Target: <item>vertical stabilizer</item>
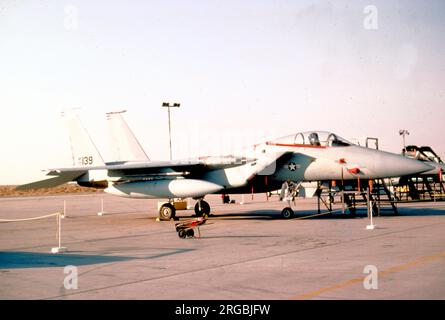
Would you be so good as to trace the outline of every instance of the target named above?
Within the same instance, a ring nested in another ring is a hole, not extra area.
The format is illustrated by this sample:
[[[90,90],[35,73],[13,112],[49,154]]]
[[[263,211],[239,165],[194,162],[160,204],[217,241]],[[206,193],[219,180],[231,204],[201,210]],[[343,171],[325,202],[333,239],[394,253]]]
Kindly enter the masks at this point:
[[[86,130],[83,126],[77,114],[74,110],[70,110],[62,113],[62,117],[66,122],[68,129],[69,136],[72,154],[73,166],[77,167],[80,166],[99,166],[104,165],[104,162],[94,143]]]
[[[110,146],[114,161],[148,162],[150,160],[137,139],[125,121],[122,115],[125,111],[121,111],[119,112],[113,112],[107,113],[107,119],[110,141]]]

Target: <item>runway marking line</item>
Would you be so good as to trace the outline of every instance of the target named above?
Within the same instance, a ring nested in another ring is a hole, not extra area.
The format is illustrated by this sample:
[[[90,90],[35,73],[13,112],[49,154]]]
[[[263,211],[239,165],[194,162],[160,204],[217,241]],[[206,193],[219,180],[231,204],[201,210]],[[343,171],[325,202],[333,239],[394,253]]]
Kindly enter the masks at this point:
[[[379,279],[380,278],[387,276],[390,274],[395,273],[413,268],[417,266],[438,260],[445,257],[445,251],[437,254],[428,256],[421,257],[415,260],[401,265],[395,266],[385,270],[378,272]],[[311,299],[320,295],[324,293],[333,291],[353,285],[364,281],[367,275],[361,277],[357,277],[340,283],[313,291],[305,294],[299,295],[294,296],[289,299],[293,300],[304,300]]]

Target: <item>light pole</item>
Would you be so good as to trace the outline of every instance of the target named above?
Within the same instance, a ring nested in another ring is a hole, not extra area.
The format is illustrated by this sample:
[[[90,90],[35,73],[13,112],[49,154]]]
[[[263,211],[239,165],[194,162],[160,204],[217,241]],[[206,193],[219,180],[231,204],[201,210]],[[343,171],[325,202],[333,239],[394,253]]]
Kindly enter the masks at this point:
[[[172,150],[171,133],[171,125],[170,108],[173,107],[180,107],[180,103],[173,103],[163,102],[162,105],[162,107],[164,107],[168,108],[168,116],[169,134],[169,138],[170,156],[170,160],[172,160]]]
[[[401,135],[403,139],[403,153],[407,152],[406,151],[406,149],[405,136],[410,134],[408,130],[404,129],[400,129],[399,131],[399,135]]]

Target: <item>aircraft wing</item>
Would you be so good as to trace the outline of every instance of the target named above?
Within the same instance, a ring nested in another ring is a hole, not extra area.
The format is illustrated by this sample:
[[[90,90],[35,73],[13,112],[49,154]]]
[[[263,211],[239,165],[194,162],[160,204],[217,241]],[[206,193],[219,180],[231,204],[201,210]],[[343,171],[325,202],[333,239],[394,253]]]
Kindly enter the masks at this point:
[[[123,162],[107,163],[102,166],[89,166],[65,168],[50,169],[47,175],[59,175],[65,172],[82,172],[84,173],[89,170],[102,170],[126,172],[131,171],[141,171],[154,172],[166,169],[200,169],[198,168],[207,169],[218,169],[238,166],[256,160],[254,159],[218,157],[205,157],[205,158],[186,160],[141,162],[140,163],[132,162],[127,163]]]
[[[85,172],[89,170],[111,170],[109,171],[118,170],[120,171],[125,170],[152,169],[153,170],[167,168],[177,168],[194,167],[203,164],[198,161],[157,161],[158,162],[128,163],[108,163],[102,166],[90,166],[80,167],[62,168],[50,169],[47,175],[58,175],[64,172]]]
[[[223,168],[238,166],[254,160],[252,159],[229,157],[205,157],[197,159],[168,161],[157,161],[134,163],[136,162],[116,162],[98,166],[89,166],[49,169],[46,175],[54,177],[47,179],[38,181],[23,185],[17,187],[17,190],[23,190],[52,187],[71,181],[74,181],[90,171],[103,170],[107,170],[110,178],[115,181],[129,180],[136,181],[156,176],[180,176],[188,174]]]

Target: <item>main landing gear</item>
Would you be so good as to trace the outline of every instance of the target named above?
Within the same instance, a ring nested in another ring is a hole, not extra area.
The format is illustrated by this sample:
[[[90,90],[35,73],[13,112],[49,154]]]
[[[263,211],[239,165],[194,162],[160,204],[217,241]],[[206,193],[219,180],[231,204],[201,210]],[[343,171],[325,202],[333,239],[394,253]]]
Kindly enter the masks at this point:
[[[173,204],[173,203],[170,202],[168,203],[163,204],[159,210],[159,219],[162,220],[167,221],[173,219],[175,219],[176,214],[176,210]],[[195,213],[197,217],[208,216],[210,213],[210,205],[205,201],[201,198],[197,202],[194,208]]]
[[[195,206],[194,210],[197,217],[205,216],[206,215],[208,216],[210,213],[210,206],[207,202],[202,199],[199,199],[195,205]]]
[[[159,211],[159,219],[162,220],[167,220],[167,221],[175,218],[176,212],[176,210],[173,204],[171,203],[167,203],[162,205]]]

